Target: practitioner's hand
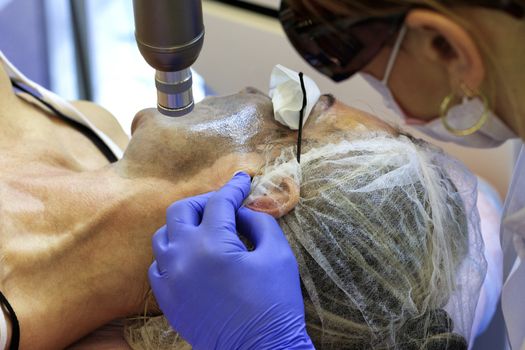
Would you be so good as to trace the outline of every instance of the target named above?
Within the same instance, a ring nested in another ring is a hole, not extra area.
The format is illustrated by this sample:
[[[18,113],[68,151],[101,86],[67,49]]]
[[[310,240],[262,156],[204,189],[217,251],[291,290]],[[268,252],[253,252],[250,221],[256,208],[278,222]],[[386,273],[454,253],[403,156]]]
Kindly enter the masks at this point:
[[[303,298],[301,294],[297,264],[288,243],[275,219],[266,214],[256,212],[240,206],[250,191],[250,176],[240,172],[218,192],[186,199],[175,203],[168,209],[167,224],[158,231],[153,238],[153,248],[156,259],[148,272],[153,291],[160,306],[173,328],[196,349],[314,349],[305,329]],[[254,244],[254,250],[249,252],[238,237],[237,232],[246,237]]]

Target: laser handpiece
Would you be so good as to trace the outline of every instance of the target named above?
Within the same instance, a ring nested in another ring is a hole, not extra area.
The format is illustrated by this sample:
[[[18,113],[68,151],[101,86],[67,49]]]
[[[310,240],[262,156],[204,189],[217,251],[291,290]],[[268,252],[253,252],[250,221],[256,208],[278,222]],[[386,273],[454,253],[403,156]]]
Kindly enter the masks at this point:
[[[190,67],[196,60],[202,48],[204,37],[204,30],[201,0],[133,0],[133,4],[135,23],[135,36],[139,50],[149,65],[156,69],[155,79],[157,92],[157,108],[164,115],[177,117],[185,115],[192,111],[194,104],[192,90],[192,76]]]

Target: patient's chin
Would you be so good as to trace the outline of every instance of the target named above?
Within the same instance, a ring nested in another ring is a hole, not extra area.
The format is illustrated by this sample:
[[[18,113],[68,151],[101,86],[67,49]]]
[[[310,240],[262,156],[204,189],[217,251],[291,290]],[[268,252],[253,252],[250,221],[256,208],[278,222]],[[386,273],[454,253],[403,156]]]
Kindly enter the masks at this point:
[[[278,189],[271,190],[263,195],[249,198],[245,206],[250,209],[268,214],[276,218],[280,218],[286,215],[294,209],[298,203],[300,196],[299,187],[293,179],[286,177],[282,179]]]

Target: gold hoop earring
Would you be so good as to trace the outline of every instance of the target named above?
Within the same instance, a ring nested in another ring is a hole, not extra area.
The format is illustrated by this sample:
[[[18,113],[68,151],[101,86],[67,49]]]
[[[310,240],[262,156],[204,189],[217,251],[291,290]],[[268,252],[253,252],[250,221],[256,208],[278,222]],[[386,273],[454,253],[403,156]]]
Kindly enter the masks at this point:
[[[479,97],[482,101],[483,105],[483,112],[478,121],[472,126],[468,128],[464,129],[457,129],[450,125],[447,119],[448,114],[451,104],[456,96],[456,93],[452,92],[452,93],[445,97],[440,106],[440,117],[445,128],[451,133],[457,136],[467,136],[479,131],[488,120],[489,118],[489,102],[487,97],[483,93],[479,92],[474,92],[466,86],[467,85],[462,84],[462,89],[466,97],[469,98]]]

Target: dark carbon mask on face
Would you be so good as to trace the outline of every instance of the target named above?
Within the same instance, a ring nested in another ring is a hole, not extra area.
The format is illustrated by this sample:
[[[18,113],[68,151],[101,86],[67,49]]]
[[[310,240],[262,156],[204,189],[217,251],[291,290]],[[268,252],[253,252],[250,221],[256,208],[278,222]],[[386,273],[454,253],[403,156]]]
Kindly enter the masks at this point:
[[[160,115],[154,110],[145,111],[137,117],[134,134],[125,156],[131,161],[126,163],[142,175],[160,176],[171,178],[189,178],[201,171],[214,167],[214,163],[221,169],[238,161],[250,153],[253,160],[254,155],[278,154],[282,147],[294,145],[297,140],[297,133],[279,124],[274,117],[273,106],[269,97],[253,89],[248,89],[232,96],[207,98],[196,106],[194,111],[187,116],[179,118],[171,118]],[[303,138],[306,152],[312,143],[317,144],[323,140],[310,141],[309,139],[316,136],[317,130],[325,123],[315,123],[315,119],[323,115],[336,102],[332,95],[323,95],[314,108],[311,115],[304,128],[305,134]],[[334,136],[336,131],[326,123],[330,130],[319,134],[321,138]],[[229,155],[233,156],[227,159],[227,163],[220,164],[215,162]]]

